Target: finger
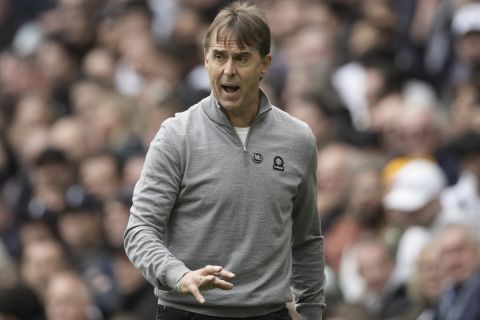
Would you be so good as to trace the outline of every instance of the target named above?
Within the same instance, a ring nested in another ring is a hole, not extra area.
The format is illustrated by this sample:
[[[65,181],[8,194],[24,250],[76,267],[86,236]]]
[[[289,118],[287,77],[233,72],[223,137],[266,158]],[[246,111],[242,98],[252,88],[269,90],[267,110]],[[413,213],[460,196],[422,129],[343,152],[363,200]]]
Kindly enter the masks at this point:
[[[223,269],[219,272],[214,273],[215,276],[227,279],[233,279],[235,276],[235,274],[227,270]]]
[[[204,276],[199,279],[199,287],[204,287],[204,286],[208,288],[208,287],[213,285],[215,278],[215,276],[211,275],[207,275],[209,276]]]
[[[205,299],[203,295],[201,294],[200,289],[193,285],[189,287],[190,291],[197,301],[202,304],[205,302]]]
[[[215,278],[214,283],[213,281],[213,286],[214,288],[218,288],[224,290],[230,290],[235,286],[231,283],[226,281],[219,278]]]
[[[223,267],[221,266],[216,266],[208,265],[203,268],[199,270],[201,270],[201,274],[205,276],[205,275],[209,275],[221,272],[223,269]]]

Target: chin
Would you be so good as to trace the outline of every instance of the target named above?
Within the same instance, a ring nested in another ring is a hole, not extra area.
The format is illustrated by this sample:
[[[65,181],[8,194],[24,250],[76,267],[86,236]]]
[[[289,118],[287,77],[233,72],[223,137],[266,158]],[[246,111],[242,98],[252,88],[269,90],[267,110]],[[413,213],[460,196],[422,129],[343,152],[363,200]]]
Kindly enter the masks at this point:
[[[219,102],[222,107],[227,110],[233,110],[238,108],[239,106],[239,104],[234,102],[222,100],[219,101]]]

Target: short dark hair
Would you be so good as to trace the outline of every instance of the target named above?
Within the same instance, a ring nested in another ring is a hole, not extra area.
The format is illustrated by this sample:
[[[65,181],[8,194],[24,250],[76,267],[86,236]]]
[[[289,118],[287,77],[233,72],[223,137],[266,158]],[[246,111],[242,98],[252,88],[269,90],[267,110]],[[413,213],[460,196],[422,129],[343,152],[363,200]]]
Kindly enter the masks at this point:
[[[265,15],[258,6],[242,2],[234,2],[223,9],[218,13],[208,30],[204,40],[204,49],[208,51],[213,36],[218,42],[220,35],[225,36],[224,43],[230,39],[234,38],[239,48],[253,47],[257,49],[262,58],[270,53],[271,39],[270,30]]]

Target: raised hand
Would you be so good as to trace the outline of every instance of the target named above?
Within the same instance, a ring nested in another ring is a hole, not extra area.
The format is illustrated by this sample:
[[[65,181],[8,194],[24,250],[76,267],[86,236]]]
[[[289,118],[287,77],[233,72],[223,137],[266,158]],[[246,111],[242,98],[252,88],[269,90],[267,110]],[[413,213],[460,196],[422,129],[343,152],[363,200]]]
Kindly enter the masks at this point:
[[[231,290],[234,286],[233,284],[227,281],[232,279],[236,276],[231,272],[226,270],[221,266],[212,266],[208,265],[200,269],[186,273],[181,279],[179,288],[182,293],[188,294],[188,293],[193,295],[199,303],[205,303],[205,298],[200,291],[209,290],[216,288],[224,290]]]

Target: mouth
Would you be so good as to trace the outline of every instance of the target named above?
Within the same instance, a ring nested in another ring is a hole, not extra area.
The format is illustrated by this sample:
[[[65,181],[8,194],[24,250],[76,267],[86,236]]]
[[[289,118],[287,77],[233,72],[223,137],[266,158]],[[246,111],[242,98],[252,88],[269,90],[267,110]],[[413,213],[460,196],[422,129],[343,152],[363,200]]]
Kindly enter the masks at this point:
[[[239,90],[239,86],[228,84],[225,84],[221,85],[222,88],[225,92],[230,93],[234,93],[238,91]]]

